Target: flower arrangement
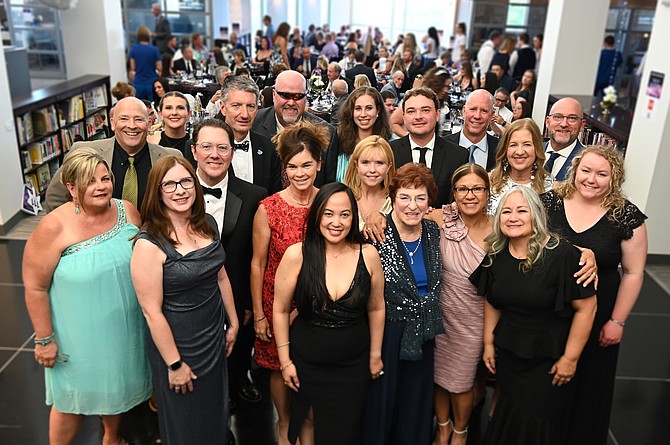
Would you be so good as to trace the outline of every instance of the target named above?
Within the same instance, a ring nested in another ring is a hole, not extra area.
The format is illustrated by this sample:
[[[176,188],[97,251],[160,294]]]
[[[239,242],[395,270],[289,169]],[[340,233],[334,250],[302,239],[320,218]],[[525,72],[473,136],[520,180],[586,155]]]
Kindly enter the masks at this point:
[[[322,73],[320,69],[316,69],[313,73],[309,80],[311,89],[319,93],[324,89],[325,85],[322,78]]]
[[[612,108],[616,105],[618,97],[617,98],[617,93],[614,87],[610,85],[603,90],[604,96],[600,103],[602,109],[604,114],[608,114]]]

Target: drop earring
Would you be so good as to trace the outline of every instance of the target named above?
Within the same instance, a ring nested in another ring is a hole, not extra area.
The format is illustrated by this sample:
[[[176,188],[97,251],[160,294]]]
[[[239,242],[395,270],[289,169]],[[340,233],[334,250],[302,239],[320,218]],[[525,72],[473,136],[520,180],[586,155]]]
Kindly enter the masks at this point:
[[[535,179],[535,174],[537,171],[537,163],[536,160],[533,164],[532,170],[530,178],[533,180]]]
[[[81,213],[80,210],[79,203],[77,199],[78,198],[74,198],[75,212],[75,214],[79,215]]]

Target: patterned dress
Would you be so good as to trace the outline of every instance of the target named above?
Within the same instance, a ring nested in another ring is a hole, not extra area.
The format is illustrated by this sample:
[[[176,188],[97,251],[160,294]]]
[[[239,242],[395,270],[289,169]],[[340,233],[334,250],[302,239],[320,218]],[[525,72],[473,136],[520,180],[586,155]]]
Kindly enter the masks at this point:
[[[303,207],[295,207],[289,204],[277,193],[260,202],[266,209],[269,227],[271,232],[267,263],[263,279],[262,301],[263,311],[272,330],[273,326],[273,312],[275,277],[277,269],[286,249],[292,245],[301,242],[304,238],[304,226],[310,209]],[[279,371],[280,365],[275,340],[273,336],[269,342],[256,339],[254,346],[255,353],[254,358],[257,364],[264,368]]]

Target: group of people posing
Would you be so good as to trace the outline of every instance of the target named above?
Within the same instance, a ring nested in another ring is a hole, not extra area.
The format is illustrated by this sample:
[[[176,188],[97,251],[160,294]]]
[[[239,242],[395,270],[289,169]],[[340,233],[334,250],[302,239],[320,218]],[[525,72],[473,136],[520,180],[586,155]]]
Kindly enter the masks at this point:
[[[102,415],[105,444],[118,444],[121,414],[155,394],[163,444],[228,443],[229,399],[248,386],[250,358],[270,373],[270,391],[278,416],[278,443],[465,444],[472,408],[485,398],[486,373],[497,376],[497,391],[484,444],[606,444],[617,356],[625,324],[640,291],[646,257],[645,216],[622,195],[623,158],[613,147],[582,146],[577,139],[584,122],[580,104],[570,97],[557,102],[546,119],[550,140],[544,145],[538,125],[529,118],[507,124],[501,140],[485,133],[493,119],[494,96],[482,89],[471,93],[463,109],[463,130],[445,139],[437,134],[443,88],[416,87],[406,93],[400,108],[405,135],[392,141],[388,113],[378,90],[366,86],[352,91],[340,110],[337,129],[304,110],[307,84],[301,73],[286,70],[275,79],[272,107],[258,110],[259,89],[250,79],[232,75],[222,85],[218,117],[200,122],[182,151],[147,142],[148,112],[142,101],[128,96],[117,103],[111,116],[112,139],[75,143],[47,190],[46,215],[26,245],[23,268],[27,306],[35,331],[35,360],[45,368],[51,443],[71,443],[85,415]],[[188,103],[177,93],[164,96],[165,119],[190,113]],[[443,87],[448,77],[434,74]]]

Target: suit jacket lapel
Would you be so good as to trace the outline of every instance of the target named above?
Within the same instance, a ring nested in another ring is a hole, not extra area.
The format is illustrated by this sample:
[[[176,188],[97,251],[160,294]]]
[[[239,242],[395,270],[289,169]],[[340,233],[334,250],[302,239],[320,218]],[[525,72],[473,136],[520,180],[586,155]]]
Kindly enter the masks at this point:
[[[238,191],[233,182],[238,179],[231,175],[228,186],[224,216],[223,229],[221,232],[221,239],[227,241],[229,237],[231,237],[234,232],[241,209],[242,205],[242,199],[237,195]]]
[[[446,154],[446,149],[440,138],[436,136],[435,144],[434,145],[432,162],[431,167],[436,183],[441,184],[440,178],[443,173],[443,169],[442,168],[445,162]]]
[[[400,152],[398,153],[400,159],[396,160],[396,165],[401,166],[405,164],[413,162],[412,155],[412,150],[409,139],[409,134],[403,138],[402,142],[402,146]]]
[[[258,140],[255,138],[253,133],[251,133],[250,136],[251,145],[250,150],[252,150],[252,161],[253,177],[255,181],[258,181],[259,179],[264,177],[264,162],[266,158]]]

